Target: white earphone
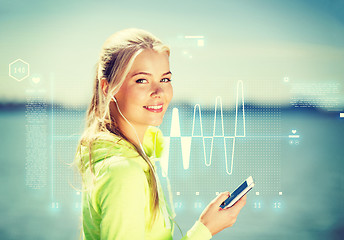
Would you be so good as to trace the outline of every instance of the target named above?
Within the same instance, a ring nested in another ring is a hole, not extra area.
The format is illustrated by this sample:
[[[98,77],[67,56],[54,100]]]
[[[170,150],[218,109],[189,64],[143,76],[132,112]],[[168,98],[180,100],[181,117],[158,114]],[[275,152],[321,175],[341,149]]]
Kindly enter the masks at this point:
[[[170,216],[170,214],[166,213],[167,209],[168,208],[164,209],[164,213],[165,217],[166,218],[166,217],[170,219],[177,225],[182,236],[183,236],[183,234],[179,226],[174,219],[175,215],[175,212],[173,206],[173,202],[171,192],[171,186],[168,178],[166,173],[165,173],[167,180],[168,189],[169,193],[169,198],[170,204],[172,207],[172,215],[174,216]],[[124,116],[120,110],[118,104],[117,100],[113,95],[112,98],[116,104],[118,111],[124,119],[133,129],[135,133],[137,138],[140,145],[140,147],[143,153],[146,154],[139,138],[137,134],[136,130],[132,125]],[[169,225],[169,221],[165,218],[165,222]],[[151,168],[154,169],[154,168],[150,162],[147,164],[151,165]],[[159,181],[159,178],[156,176],[157,181]],[[154,175],[157,173],[153,172]],[[156,144],[156,140],[155,138],[155,142]],[[148,157],[147,154],[146,156]]]
[[[127,123],[131,126],[134,131],[138,141],[140,145],[140,147],[143,153],[145,153],[144,149],[140,140],[137,133],[135,128],[132,125],[122,113],[119,108],[118,103],[115,97],[113,95],[112,98],[116,104],[117,109],[120,114]]]

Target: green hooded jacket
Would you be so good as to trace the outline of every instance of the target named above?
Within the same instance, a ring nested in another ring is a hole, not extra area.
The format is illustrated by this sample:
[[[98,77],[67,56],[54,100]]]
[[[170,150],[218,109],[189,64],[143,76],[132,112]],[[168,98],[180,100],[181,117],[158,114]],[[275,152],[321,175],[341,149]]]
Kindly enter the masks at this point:
[[[112,134],[105,134],[91,144],[91,159],[94,176],[91,172],[89,166],[89,146],[79,145],[75,160],[77,163],[82,176],[83,182],[82,205],[83,239],[88,240],[103,239],[110,240],[114,239],[125,240],[163,240],[172,239],[174,225],[170,222],[171,212],[162,193],[161,186],[158,179],[159,204],[160,210],[153,225],[150,227],[150,222],[152,213],[150,205],[151,192],[149,184],[151,178],[148,165],[145,161],[137,152],[132,144]],[[162,134],[160,130],[154,127],[149,127],[145,134],[143,142],[143,147],[155,168],[155,162],[162,156],[164,147]],[[209,240],[212,236],[207,227],[197,220],[193,226],[181,240]]]

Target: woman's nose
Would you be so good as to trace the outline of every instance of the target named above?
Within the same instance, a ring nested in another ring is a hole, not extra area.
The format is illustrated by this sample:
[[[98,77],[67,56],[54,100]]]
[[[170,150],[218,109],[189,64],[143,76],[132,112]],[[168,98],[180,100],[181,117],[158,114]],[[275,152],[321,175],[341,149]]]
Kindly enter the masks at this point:
[[[151,95],[153,97],[160,97],[164,94],[164,90],[160,84],[155,84],[152,86]]]

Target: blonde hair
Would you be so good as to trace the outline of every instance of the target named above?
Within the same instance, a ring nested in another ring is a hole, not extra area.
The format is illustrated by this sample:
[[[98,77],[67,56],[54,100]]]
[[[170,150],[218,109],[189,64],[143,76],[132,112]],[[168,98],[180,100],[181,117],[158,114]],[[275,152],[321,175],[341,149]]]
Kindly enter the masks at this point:
[[[92,169],[91,154],[92,143],[99,138],[105,133],[113,134],[133,144],[139,155],[145,160],[149,167],[149,172],[151,176],[151,180],[149,183],[152,195],[151,202],[152,216],[150,226],[151,227],[155,220],[159,209],[159,200],[157,182],[155,175],[154,169],[147,155],[137,146],[128,140],[123,132],[119,128],[115,118],[111,114],[110,109],[111,97],[117,93],[124,81],[137,55],[146,49],[151,49],[160,52],[165,52],[170,56],[170,50],[168,46],[163,44],[160,40],[150,33],[141,29],[129,28],[118,32],[110,36],[105,42],[102,48],[96,70],[96,75],[94,80],[93,95],[92,99],[87,111],[86,122],[86,127],[80,140],[78,150],[80,158],[76,159],[79,170],[82,176],[85,171],[81,156],[81,146],[87,146],[89,149],[89,167],[94,180],[95,173]],[[106,79],[108,83],[108,94],[104,95],[100,84],[102,79]]]

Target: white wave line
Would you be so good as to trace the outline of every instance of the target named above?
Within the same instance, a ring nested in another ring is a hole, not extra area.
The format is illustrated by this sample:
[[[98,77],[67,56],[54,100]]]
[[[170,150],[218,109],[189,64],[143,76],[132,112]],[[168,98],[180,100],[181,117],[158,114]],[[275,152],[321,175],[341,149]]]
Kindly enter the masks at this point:
[[[203,131],[202,122],[201,109],[199,104],[196,104],[194,107],[193,123],[192,130],[192,137],[203,137]],[[201,135],[197,136],[194,135],[195,120],[196,108],[197,106],[199,110],[200,120]]]
[[[241,89],[242,103],[242,107],[243,115],[244,135],[243,137],[247,136],[246,135],[245,119],[244,102],[243,84],[242,80],[239,80],[237,84],[237,88],[236,101],[236,109],[235,126],[235,137],[239,137],[237,134],[237,130],[238,114],[238,105],[239,89],[239,85],[241,85]],[[239,136],[241,137],[243,136]]]
[[[239,80],[237,83],[236,99],[235,116],[235,132],[234,136],[225,136],[224,132],[223,113],[223,107],[222,100],[221,96],[217,96],[215,100],[215,110],[214,119],[213,132],[213,136],[207,137],[203,136],[203,128],[201,110],[200,104],[196,104],[194,107],[193,121],[192,130],[192,137],[202,137],[204,157],[206,166],[211,166],[212,160],[213,145],[214,141],[214,137],[223,137],[224,149],[225,153],[226,169],[227,174],[231,175],[233,171],[234,163],[235,145],[235,141],[237,137],[246,137],[245,111],[245,107],[243,87],[243,81]],[[237,135],[238,120],[239,92],[239,88],[241,88],[241,92],[243,121],[243,127],[244,135]],[[219,101],[221,116],[221,125],[222,135],[216,136],[215,132],[216,128],[217,106]],[[232,145],[231,164],[231,171],[228,170],[228,161],[227,154],[226,139],[233,139]],[[196,110],[198,107],[199,113],[200,125],[201,131],[201,135],[194,135],[195,126]],[[205,139],[211,139],[210,154],[209,159],[209,163],[208,163],[206,154]],[[191,140],[190,143],[191,145]]]
[[[215,136],[216,120],[217,110],[218,100],[220,101],[220,105],[221,117],[221,121],[222,135],[224,138],[224,131],[223,116],[222,100],[223,99],[219,96],[217,96],[215,102],[215,107],[214,122],[213,132],[213,136]]]

